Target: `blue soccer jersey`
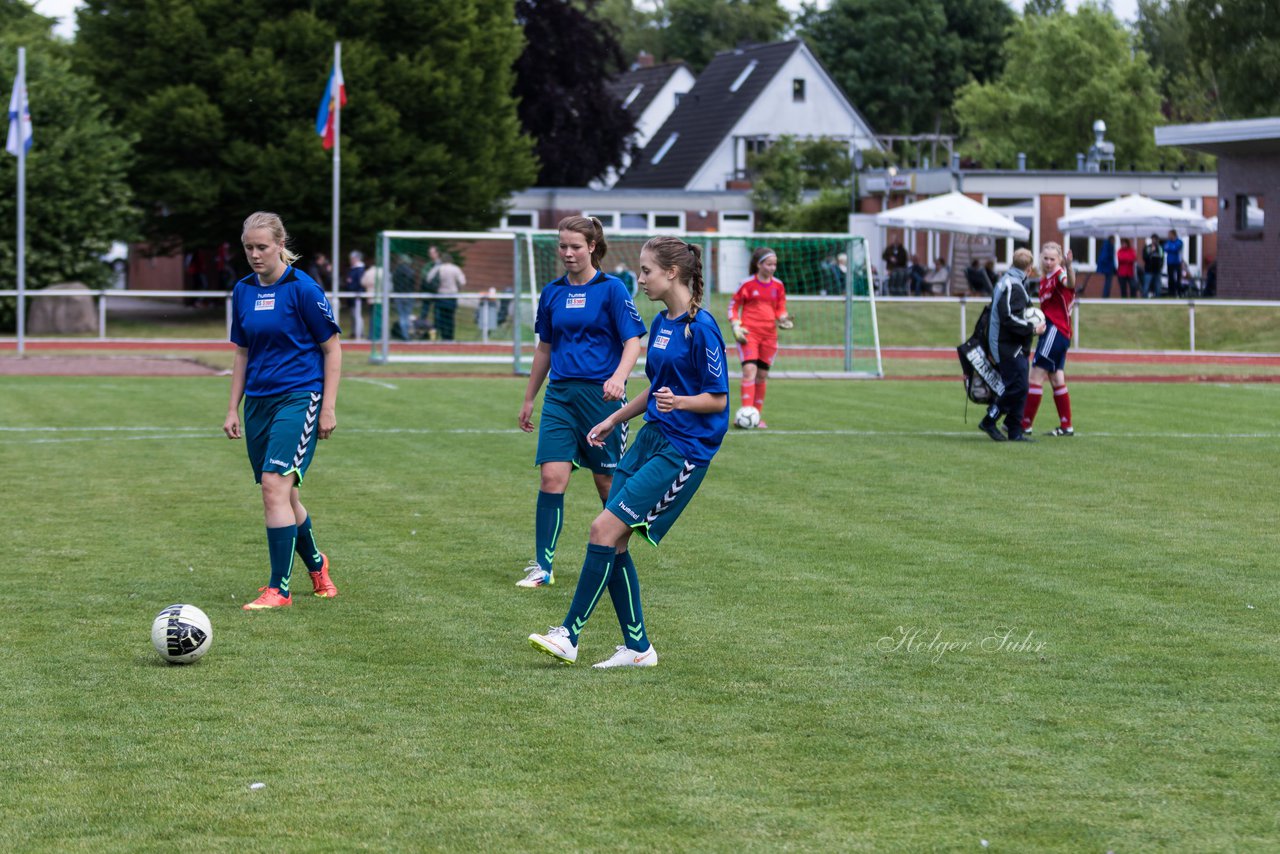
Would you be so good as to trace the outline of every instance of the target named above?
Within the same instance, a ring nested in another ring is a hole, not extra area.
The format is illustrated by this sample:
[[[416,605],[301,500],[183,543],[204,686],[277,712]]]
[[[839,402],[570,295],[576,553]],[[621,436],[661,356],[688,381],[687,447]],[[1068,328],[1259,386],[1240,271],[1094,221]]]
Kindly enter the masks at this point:
[[[666,438],[688,461],[701,466],[708,464],[720,446],[728,427],[728,383],[723,339],[715,319],[705,309],[698,312],[691,322],[686,322],[687,314],[671,321],[663,311],[652,322],[646,360],[646,374],[651,384],[645,420],[656,424]],[[675,395],[690,396],[706,393],[726,395],[725,406],[720,412],[698,413],[679,410],[663,413],[658,411],[654,392],[668,386]]]
[[[248,350],[245,395],[249,397],[264,397],[296,392],[322,392],[324,376],[323,353],[319,345],[341,331],[323,289],[309,276],[289,266],[277,281],[269,286],[261,285],[253,273],[236,284],[233,293],[231,342]]]
[[[546,285],[541,294],[534,328],[541,340],[549,342],[551,353],[549,380],[577,380],[603,383],[614,373],[621,359],[624,341],[645,335],[646,327],[624,284],[617,278],[598,272],[587,285],[570,285],[566,275]]]

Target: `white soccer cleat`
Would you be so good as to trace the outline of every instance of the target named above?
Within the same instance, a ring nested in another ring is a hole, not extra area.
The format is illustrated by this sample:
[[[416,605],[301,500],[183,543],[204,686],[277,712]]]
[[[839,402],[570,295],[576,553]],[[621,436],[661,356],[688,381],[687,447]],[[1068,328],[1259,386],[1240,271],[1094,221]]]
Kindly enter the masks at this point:
[[[534,588],[554,585],[554,576],[553,572],[543,570],[536,561],[531,561],[529,565],[525,568],[525,577],[516,583],[518,587],[529,588]]]
[[[652,667],[657,665],[658,659],[656,651],[651,644],[644,652],[637,652],[623,645],[616,647],[616,653],[607,660],[596,663],[592,667],[603,669],[619,667]]]
[[[529,643],[535,649],[553,657],[565,664],[575,664],[577,656],[577,646],[570,641],[568,628],[561,626],[553,626],[545,635],[533,634],[529,635]]]

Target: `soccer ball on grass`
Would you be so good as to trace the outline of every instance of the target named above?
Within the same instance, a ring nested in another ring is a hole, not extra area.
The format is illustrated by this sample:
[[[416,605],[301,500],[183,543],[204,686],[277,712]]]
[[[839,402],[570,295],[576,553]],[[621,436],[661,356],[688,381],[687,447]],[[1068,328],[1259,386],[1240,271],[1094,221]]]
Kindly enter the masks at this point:
[[[211,647],[212,633],[210,620],[202,610],[191,604],[175,604],[166,608],[158,614],[153,622],[151,634],[152,644],[161,658],[172,664],[189,664],[201,658]]]
[[[760,414],[759,410],[751,406],[744,406],[735,413],[734,420],[735,426],[742,429],[752,429],[758,426],[760,421]]]

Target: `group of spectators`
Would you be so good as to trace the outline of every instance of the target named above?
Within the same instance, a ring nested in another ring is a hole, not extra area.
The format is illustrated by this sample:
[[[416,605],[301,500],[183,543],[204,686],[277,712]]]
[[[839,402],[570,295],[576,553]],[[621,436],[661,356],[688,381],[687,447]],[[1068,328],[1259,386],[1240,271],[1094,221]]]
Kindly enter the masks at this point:
[[[1102,299],[1110,298],[1113,279],[1118,281],[1121,298],[1154,298],[1160,296],[1162,274],[1167,276],[1167,294],[1171,297],[1184,296],[1193,286],[1184,266],[1184,241],[1178,237],[1176,230],[1170,230],[1164,239],[1153,233],[1141,248],[1141,264],[1139,264],[1138,251],[1129,238],[1121,238],[1118,251],[1112,238],[1106,237],[1098,249],[1096,272],[1104,277]],[[1212,274],[1206,279],[1204,296],[1216,295],[1216,282]]]
[[[946,259],[941,257],[936,258],[932,267],[926,268],[917,255],[908,256],[904,246],[899,242],[892,242],[881,255],[885,265],[885,272],[882,277],[873,266],[873,271],[878,281],[878,291],[881,295],[898,296],[920,296],[944,293],[951,275],[951,271]],[[985,266],[980,259],[975,259],[965,273],[969,291],[990,295],[998,277],[993,259],[986,260]]]
[[[1118,251],[1113,238],[1107,236],[1098,248],[1096,272],[1103,276],[1102,299],[1110,298],[1113,280],[1118,282],[1121,298],[1155,298],[1162,294],[1162,279],[1167,278],[1167,296],[1182,297],[1194,288],[1186,271],[1184,259],[1185,245],[1174,229],[1163,239],[1153,233],[1141,248],[1141,259],[1130,238],[1121,238]],[[882,253],[886,273],[879,280],[879,292],[883,295],[923,295],[942,292],[950,276],[950,270],[944,258],[937,258],[932,269],[925,269],[917,256],[908,256],[902,244],[894,241]],[[991,294],[999,278],[995,268],[995,260],[975,258],[964,272],[968,291],[978,294]],[[1202,296],[1216,296],[1216,265],[1209,264]]]
[[[440,251],[437,246],[430,246],[426,260],[419,260],[406,253],[396,255],[391,275],[392,293],[397,294],[417,294],[430,295],[426,300],[406,297],[392,298],[395,322],[390,329],[390,336],[399,340],[455,340],[455,331],[458,295],[467,283],[465,274],[449,253]],[[363,308],[370,304],[375,291],[378,268],[367,265],[362,252],[353,250],[348,256],[348,269],[342,279],[342,291],[353,296],[350,300],[354,338],[363,338]],[[332,282],[333,264],[324,253],[317,253],[308,273],[326,288]]]

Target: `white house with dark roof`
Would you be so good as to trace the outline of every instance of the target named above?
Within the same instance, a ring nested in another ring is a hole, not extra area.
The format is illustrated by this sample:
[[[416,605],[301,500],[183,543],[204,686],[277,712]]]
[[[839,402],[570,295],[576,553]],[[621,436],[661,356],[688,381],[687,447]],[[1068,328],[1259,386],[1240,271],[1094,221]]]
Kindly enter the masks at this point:
[[[659,65],[637,65],[609,82],[607,89],[634,119],[636,130],[633,142],[637,150],[642,150],[675,109],[680,99],[692,89],[697,79],[684,61]],[[607,189],[616,183],[618,176],[611,170],[609,174],[590,185],[596,189]],[[624,162],[623,173],[631,162],[629,157]]]
[[[852,149],[880,149],[872,130],[806,45],[797,40],[724,51],[714,58],[615,185],[620,189],[674,189],[709,191],[735,189],[745,177],[749,154],[763,150],[784,134],[806,139],[822,137],[846,141]]]

